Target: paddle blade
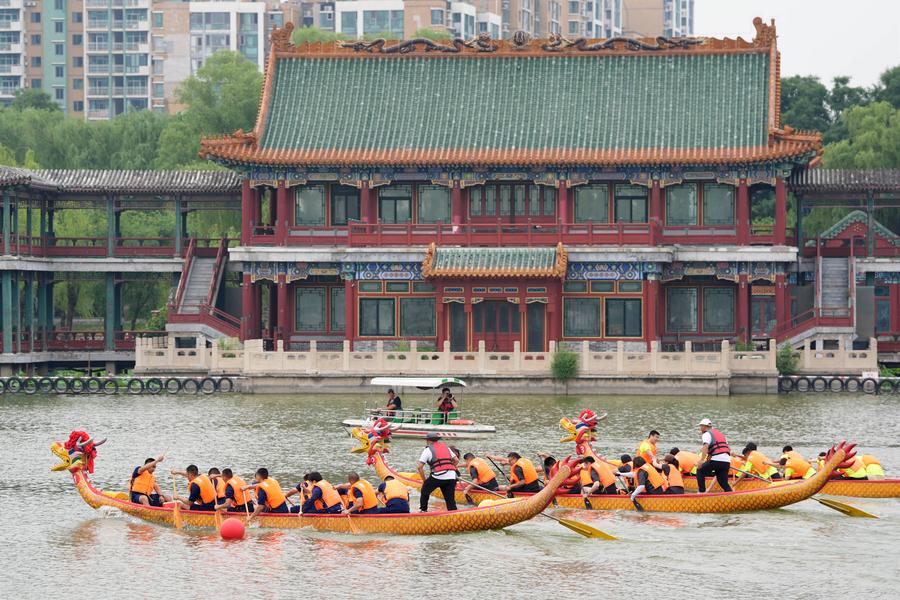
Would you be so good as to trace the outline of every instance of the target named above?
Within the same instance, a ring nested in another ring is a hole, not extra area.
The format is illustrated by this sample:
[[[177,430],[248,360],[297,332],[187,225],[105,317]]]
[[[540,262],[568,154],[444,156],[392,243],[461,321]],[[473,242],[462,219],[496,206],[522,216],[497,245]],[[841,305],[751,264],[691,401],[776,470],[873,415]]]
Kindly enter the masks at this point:
[[[632,499],[633,504],[637,512],[644,512],[645,510],[644,508],[636,499]]]
[[[812,498],[823,505],[851,517],[874,518],[878,518],[877,515],[872,514],[848,504],[834,500],[813,496]]]
[[[222,521],[223,521],[221,512],[217,510],[214,515],[215,525],[218,530],[221,530],[222,525]]]
[[[173,516],[174,526],[178,529],[182,529],[183,525],[182,518],[180,510],[180,506],[177,501],[174,505],[173,512]]]
[[[566,519],[560,518],[556,520],[562,525],[569,529],[586,537],[591,538],[607,540],[618,540],[618,538],[586,524]]]

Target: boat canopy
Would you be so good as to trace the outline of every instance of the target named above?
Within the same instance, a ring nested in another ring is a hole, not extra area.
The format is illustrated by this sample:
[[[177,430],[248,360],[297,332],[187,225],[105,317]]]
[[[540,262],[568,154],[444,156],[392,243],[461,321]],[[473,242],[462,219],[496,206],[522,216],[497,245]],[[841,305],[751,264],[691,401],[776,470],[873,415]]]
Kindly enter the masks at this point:
[[[433,389],[443,387],[452,387],[457,386],[466,387],[466,383],[461,379],[450,377],[375,377],[370,380],[370,384],[375,386],[396,387],[415,387],[421,389]]]

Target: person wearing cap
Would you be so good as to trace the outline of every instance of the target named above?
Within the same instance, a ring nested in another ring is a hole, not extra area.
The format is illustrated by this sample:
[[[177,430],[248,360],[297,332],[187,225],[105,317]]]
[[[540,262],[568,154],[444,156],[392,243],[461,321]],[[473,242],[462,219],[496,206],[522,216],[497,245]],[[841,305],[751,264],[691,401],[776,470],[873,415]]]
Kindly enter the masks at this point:
[[[436,489],[440,489],[448,510],[452,511],[457,510],[455,499],[455,491],[457,479],[457,472],[456,468],[459,458],[447,445],[440,441],[438,434],[431,432],[426,437],[426,447],[423,451],[417,464],[417,470],[423,483],[420,493],[420,512],[427,512],[431,493]],[[424,468],[427,463],[430,469],[430,475],[426,478]]]
[[[697,470],[697,477],[698,491],[703,494],[706,490],[706,477],[714,476],[722,490],[726,492],[732,491],[729,481],[729,471],[731,467],[731,452],[724,435],[712,426],[712,420],[705,418],[698,423],[701,433],[702,445],[699,452],[701,463]]]

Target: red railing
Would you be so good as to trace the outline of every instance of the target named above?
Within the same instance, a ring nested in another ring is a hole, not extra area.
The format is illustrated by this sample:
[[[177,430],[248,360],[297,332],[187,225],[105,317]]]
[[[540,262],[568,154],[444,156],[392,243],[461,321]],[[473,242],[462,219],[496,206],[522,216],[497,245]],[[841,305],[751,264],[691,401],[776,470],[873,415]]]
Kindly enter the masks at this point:
[[[206,299],[207,306],[215,306],[216,294],[221,280],[223,263],[227,255],[228,239],[224,237],[220,243],[216,256]]]
[[[109,253],[107,237],[69,236],[58,237],[52,236],[18,236],[12,235],[8,250],[0,243],[0,254],[42,257],[106,257]],[[177,257],[174,237],[119,237],[114,239],[113,257],[133,257],[146,256]],[[215,257],[222,238],[195,238],[196,255]],[[185,254],[184,244],[180,253]]]
[[[853,327],[851,308],[812,308],[791,318],[787,322],[777,324],[774,334],[778,341],[790,338],[816,327]]]
[[[187,280],[190,275],[190,269],[192,264],[194,253],[195,241],[192,237],[188,244],[182,269],[182,276],[180,277],[173,304],[169,306],[169,311],[170,316],[174,312],[180,309],[181,304]]]
[[[170,313],[167,320],[171,323],[196,324],[204,324],[220,331],[234,337],[238,336],[240,329],[240,319],[215,307],[205,304],[199,305],[185,305],[181,307],[181,311],[176,313]],[[186,309],[196,309],[196,312],[184,312]]]
[[[852,256],[861,257],[870,256],[866,239],[860,236],[854,236],[848,239],[823,239],[819,237],[804,238],[801,250],[804,256],[813,256],[820,255],[826,257],[848,257]],[[877,257],[900,257],[900,245],[894,245],[888,240],[881,238],[875,238],[872,256]]]

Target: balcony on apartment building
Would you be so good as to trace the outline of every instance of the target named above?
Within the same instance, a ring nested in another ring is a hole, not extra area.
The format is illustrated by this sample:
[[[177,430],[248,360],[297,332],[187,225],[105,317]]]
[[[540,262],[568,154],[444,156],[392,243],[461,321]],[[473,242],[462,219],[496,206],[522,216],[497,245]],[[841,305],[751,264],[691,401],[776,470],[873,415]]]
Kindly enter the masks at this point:
[[[0,0],[0,8],[24,8],[24,0]]]
[[[22,76],[24,73],[24,66],[20,64],[4,64],[0,63],[0,75],[15,75]]]
[[[0,20],[0,30],[18,30],[22,28],[20,17],[15,17],[11,19]]]
[[[85,6],[88,8],[105,8],[109,7],[114,8],[148,8],[151,6],[152,0],[85,0]]]
[[[24,50],[24,45],[20,42],[12,43],[14,42],[0,42],[0,52],[6,53],[21,54]]]

